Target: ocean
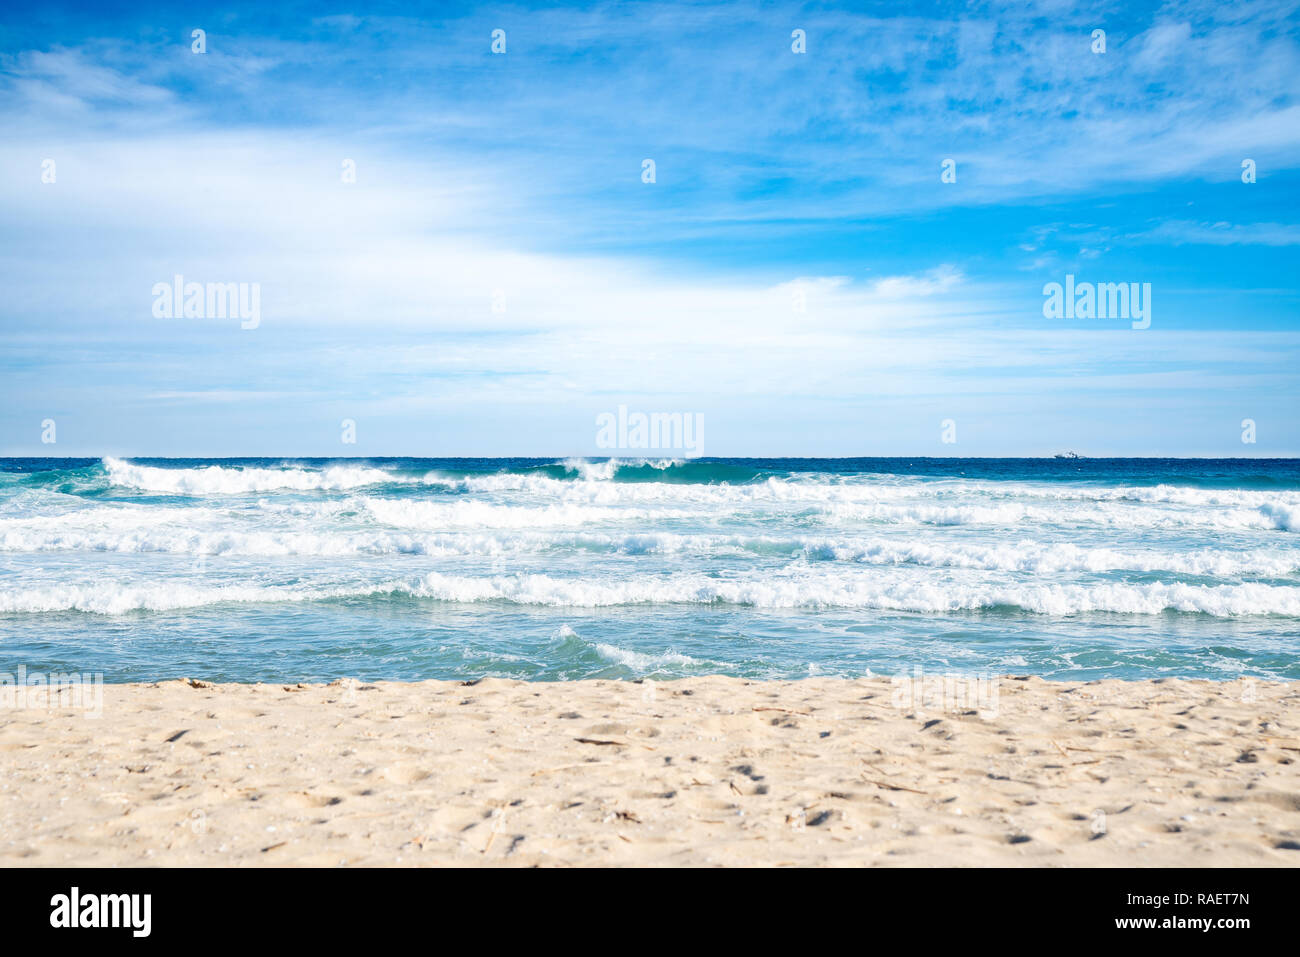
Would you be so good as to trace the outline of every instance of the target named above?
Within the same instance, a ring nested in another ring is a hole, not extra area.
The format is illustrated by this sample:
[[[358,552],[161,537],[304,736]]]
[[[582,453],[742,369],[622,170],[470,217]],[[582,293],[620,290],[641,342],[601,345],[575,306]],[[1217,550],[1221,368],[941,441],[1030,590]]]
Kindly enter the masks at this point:
[[[194,678],[252,682],[504,677],[546,680],[604,678],[666,680],[689,675],[724,674],[760,679],[925,674],[1026,674],[1061,680],[1108,678],[1300,678],[1300,460],[1030,459],[749,459],[639,460],[481,459],[104,459],[0,459],[0,672],[101,672],[107,682]]]

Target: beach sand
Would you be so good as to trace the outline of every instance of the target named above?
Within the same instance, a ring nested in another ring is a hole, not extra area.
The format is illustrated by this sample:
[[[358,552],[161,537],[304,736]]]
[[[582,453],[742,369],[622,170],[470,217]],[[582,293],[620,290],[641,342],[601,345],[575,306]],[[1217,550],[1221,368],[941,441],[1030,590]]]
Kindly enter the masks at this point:
[[[887,679],[760,682],[709,676],[660,683],[483,681],[310,685],[208,685],[186,681],[104,686],[103,716],[28,708],[0,710],[0,863],[7,865],[1027,865],[1031,866],[1300,865],[1300,683],[1165,681],[1048,682],[1038,679],[997,678],[994,707],[916,707]]]

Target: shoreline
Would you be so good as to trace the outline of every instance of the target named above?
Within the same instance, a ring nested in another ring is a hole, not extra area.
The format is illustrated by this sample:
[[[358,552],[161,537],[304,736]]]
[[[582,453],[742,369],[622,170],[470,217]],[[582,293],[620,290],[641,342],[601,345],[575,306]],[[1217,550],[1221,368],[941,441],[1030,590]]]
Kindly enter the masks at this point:
[[[102,716],[33,707],[0,710],[0,866],[680,865],[1300,866],[1300,682],[1112,679],[1077,683],[1018,676],[994,679],[993,695],[966,682],[903,689],[888,678],[765,681],[712,676],[666,680],[335,682],[327,685],[219,684],[183,681],[102,685]]]

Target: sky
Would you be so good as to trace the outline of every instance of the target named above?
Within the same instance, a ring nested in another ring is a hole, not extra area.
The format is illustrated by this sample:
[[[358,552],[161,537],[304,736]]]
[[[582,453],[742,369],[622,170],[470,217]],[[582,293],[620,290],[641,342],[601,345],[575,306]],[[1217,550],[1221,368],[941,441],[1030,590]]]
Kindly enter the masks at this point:
[[[662,3],[328,5],[161,5],[114,3],[8,5],[0,25],[0,456],[599,455],[597,417],[620,409],[695,416],[703,455],[908,456],[1091,455],[1300,456],[1300,3],[1286,2],[859,4]],[[1048,317],[1045,286],[1130,282],[1149,290],[1149,327],[1123,316]],[[187,283],[234,283],[259,296],[256,318],[165,314],[175,276]]]

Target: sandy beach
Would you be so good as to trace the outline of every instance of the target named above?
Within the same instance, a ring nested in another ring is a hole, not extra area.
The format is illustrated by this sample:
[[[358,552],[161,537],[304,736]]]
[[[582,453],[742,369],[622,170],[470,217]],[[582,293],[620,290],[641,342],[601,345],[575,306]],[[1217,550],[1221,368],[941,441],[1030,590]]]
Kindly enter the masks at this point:
[[[4,865],[486,865],[1217,865],[1300,866],[1300,688],[1292,683],[1168,681],[1056,683],[1034,678],[997,678],[995,702],[968,709],[928,707],[940,698],[907,700],[888,679],[759,682],[713,677],[657,683],[483,681],[309,685],[215,685],[189,681],[105,686],[101,718],[67,710],[7,709],[0,718],[0,860]]]

